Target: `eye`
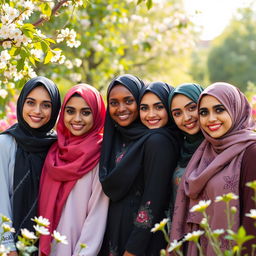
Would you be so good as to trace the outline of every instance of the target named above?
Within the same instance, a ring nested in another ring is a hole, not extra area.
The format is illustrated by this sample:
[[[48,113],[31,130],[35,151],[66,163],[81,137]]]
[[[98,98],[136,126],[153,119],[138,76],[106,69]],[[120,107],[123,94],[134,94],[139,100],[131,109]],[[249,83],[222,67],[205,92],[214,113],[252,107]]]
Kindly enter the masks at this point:
[[[43,103],[42,106],[44,109],[48,109],[51,108],[51,104],[49,103]]]
[[[199,111],[199,115],[202,116],[206,116],[208,114],[208,110],[206,109],[200,109]]]
[[[192,112],[196,110],[197,106],[196,104],[192,105],[188,108],[188,111]]]
[[[84,110],[83,112],[82,110],[82,115],[85,116],[89,116],[92,112],[88,110]]]
[[[173,111],[172,114],[173,117],[177,117],[181,116],[181,111]]]
[[[160,110],[164,109],[164,106],[162,105],[157,105],[156,108],[156,110]]]
[[[219,114],[227,110],[223,107],[218,107],[214,110],[217,111],[215,112]]]
[[[26,104],[30,106],[34,106],[35,102],[31,100],[26,100]]]
[[[130,105],[134,103],[134,99],[128,99],[124,102],[128,105]]]
[[[70,115],[74,114],[76,112],[72,109],[66,109],[66,113]]]
[[[148,106],[142,105],[141,107],[140,105],[140,110],[143,111],[147,111],[148,110]]]
[[[118,102],[116,101],[110,101],[109,104],[110,106],[114,107],[118,106]]]

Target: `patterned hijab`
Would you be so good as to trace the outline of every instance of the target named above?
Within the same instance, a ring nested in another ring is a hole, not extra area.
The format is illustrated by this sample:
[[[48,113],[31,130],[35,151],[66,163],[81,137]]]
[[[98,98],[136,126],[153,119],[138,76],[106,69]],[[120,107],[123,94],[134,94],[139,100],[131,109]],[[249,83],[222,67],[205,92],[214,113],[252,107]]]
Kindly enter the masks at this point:
[[[17,102],[17,113],[18,123],[14,125],[3,133],[8,134],[14,137],[17,144],[17,148],[15,161],[13,185],[13,194],[12,198],[13,204],[13,225],[16,231],[18,231],[22,228],[26,228],[33,231],[33,223],[30,219],[37,215],[37,207],[39,183],[42,167],[49,148],[56,140],[56,135],[51,130],[55,124],[60,108],[60,95],[57,86],[50,80],[44,77],[39,76],[31,79],[24,85]],[[52,106],[51,118],[46,124],[39,128],[31,128],[25,121],[22,114],[24,105],[26,98],[31,91],[38,86],[43,86],[50,95]],[[19,233],[20,232],[16,232],[16,238]]]
[[[201,131],[200,130],[197,134],[191,135],[184,132],[182,132],[184,137],[183,145],[182,145],[180,157],[179,162],[179,166],[185,168],[196,150],[203,140],[204,139],[203,135]],[[169,102],[168,106],[170,106],[171,108],[172,101],[175,95],[179,95],[180,94],[185,96],[192,100],[193,102],[197,103],[201,94],[204,90],[200,85],[192,83],[186,83],[180,85],[173,90],[170,94],[169,98]],[[170,113],[171,118],[173,121],[172,114],[172,113]]]
[[[231,118],[232,122],[232,126],[228,132],[219,138],[213,138],[203,131],[205,139],[194,154],[188,165],[179,187],[177,195],[173,220],[173,226],[171,232],[171,239],[180,239],[187,233],[200,228],[199,224],[202,218],[202,213],[190,213],[189,210],[201,200],[211,200],[212,204],[207,209],[207,213],[210,217],[209,224],[212,229],[227,228],[226,218],[223,218],[225,207],[224,202],[214,203],[215,197],[231,192],[238,195],[240,178],[241,166],[243,155],[247,147],[256,142],[256,134],[252,132],[253,124],[251,120],[251,108],[245,96],[241,93],[239,89],[230,84],[219,82],[211,85],[201,94],[199,101],[206,95],[210,95],[214,97],[223,104]],[[235,206],[238,210],[235,216],[234,227],[235,231],[238,227],[240,222],[239,215],[239,200],[232,200],[230,206]],[[207,256],[215,255],[212,250],[206,239],[202,239],[201,243]],[[188,250],[188,255],[194,255],[193,253],[196,249],[194,244],[190,243]],[[225,248],[225,241],[222,239],[222,247]]]
[[[39,214],[49,219],[50,223],[50,231],[53,232],[57,227],[61,216],[62,210],[70,193],[77,181],[94,168],[99,162],[103,128],[105,117],[105,106],[102,98],[99,92],[92,86],[85,84],[78,84],[70,89],[65,96],[57,126],[58,141],[52,145],[47,155],[43,169],[40,185]],[[86,102],[92,111],[93,119],[93,127],[87,132],[80,136],[73,136],[64,124],[64,117],[65,107],[70,98],[76,94],[79,94]],[[43,236],[40,240],[40,248],[43,255],[49,255],[50,251],[51,237],[50,236]]]

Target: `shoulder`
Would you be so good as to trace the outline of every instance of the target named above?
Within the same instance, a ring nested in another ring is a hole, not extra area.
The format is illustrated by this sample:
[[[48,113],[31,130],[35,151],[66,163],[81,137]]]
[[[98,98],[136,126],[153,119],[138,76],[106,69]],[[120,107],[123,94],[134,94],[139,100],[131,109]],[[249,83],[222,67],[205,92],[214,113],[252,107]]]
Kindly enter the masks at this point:
[[[1,151],[8,151],[13,148],[14,149],[16,149],[16,145],[17,145],[15,140],[14,137],[11,136],[7,134],[0,134],[0,141]]]
[[[250,175],[256,176],[253,174],[255,173],[250,170],[253,170],[255,167],[255,159],[254,161],[256,154],[256,142],[247,147],[246,149],[243,156],[241,166],[241,176],[252,176]],[[256,178],[255,176],[254,179]]]
[[[253,160],[254,159],[250,159],[256,156],[256,142],[252,144],[248,147],[246,149],[243,156],[243,162],[246,161],[251,160],[249,159]]]
[[[159,132],[155,132],[150,135],[145,142],[145,146],[146,150],[147,148],[152,150],[154,151],[158,151],[158,152],[162,150],[172,151],[177,145],[175,145],[174,141],[168,136],[166,134]]]

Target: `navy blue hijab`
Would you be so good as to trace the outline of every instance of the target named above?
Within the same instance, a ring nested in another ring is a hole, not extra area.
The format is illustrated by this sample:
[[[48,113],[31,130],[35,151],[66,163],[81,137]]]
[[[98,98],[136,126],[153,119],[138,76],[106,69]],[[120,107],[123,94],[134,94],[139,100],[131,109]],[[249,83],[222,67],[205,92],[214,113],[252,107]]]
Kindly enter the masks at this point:
[[[3,133],[14,137],[17,144],[17,148],[15,162],[13,184],[13,195],[11,199],[13,203],[13,225],[16,231],[15,237],[17,237],[21,228],[26,228],[32,231],[33,229],[33,223],[30,219],[37,215],[37,202],[38,198],[39,182],[44,161],[49,148],[56,139],[56,135],[52,130],[57,119],[61,103],[59,91],[56,85],[50,80],[44,77],[39,76],[31,79],[23,87],[17,102],[17,116],[18,122],[4,132]],[[31,128],[25,121],[22,114],[25,101],[29,93],[38,86],[42,86],[46,89],[50,96],[52,105],[52,110],[50,119],[46,124],[39,128]]]

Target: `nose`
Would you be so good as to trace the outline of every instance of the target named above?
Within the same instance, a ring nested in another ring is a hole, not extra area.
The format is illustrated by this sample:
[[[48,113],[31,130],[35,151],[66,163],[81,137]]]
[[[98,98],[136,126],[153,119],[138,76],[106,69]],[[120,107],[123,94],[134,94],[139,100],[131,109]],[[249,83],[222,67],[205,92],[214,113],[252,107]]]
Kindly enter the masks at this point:
[[[126,109],[125,104],[124,103],[120,103],[119,106],[118,111],[121,112],[125,111]]]
[[[215,112],[210,111],[209,114],[209,122],[213,122],[217,120],[215,119],[217,119],[215,114],[213,113]]]
[[[81,120],[81,118],[80,113],[77,113],[74,118],[75,123],[76,122],[80,122]]]
[[[155,116],[156,115],[154,109],[149,109],[148,116],[148,117],[152,117],[151,118]]]
[[[34,113],[39,114],[41,113],[41,108],[40,104],[36,104],[34,108]]]
[[[191,119],[191,115],[185,111],[184,112],[184,121],[189,121]]]

